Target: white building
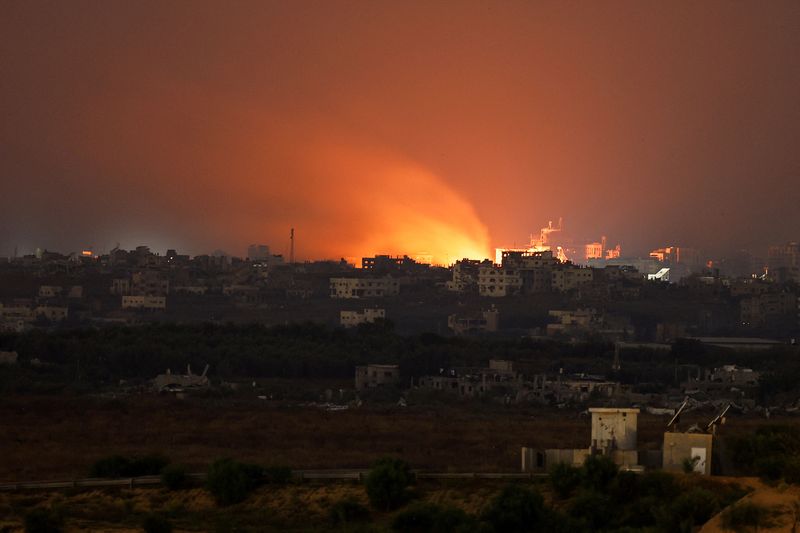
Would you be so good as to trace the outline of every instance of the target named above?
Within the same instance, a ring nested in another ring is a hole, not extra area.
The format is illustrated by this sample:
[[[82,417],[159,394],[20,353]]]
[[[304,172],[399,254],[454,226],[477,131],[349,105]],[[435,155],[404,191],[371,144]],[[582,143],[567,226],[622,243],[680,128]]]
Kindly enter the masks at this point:
[[[355,311],[340,311],[340,324],[346,328],[354,327],[366,323],[373,323],[379,319],[385,319],[385,309],[379,308],[381,309],[373,308],[374,309],[365,308],[363,312]]]
[[[341,298],[345,299],[358,298],[375,298],[387,296],[393,296],[399,294],[399,281],[390,277],[383,278],[330,278],[330,294],[331,298]]]

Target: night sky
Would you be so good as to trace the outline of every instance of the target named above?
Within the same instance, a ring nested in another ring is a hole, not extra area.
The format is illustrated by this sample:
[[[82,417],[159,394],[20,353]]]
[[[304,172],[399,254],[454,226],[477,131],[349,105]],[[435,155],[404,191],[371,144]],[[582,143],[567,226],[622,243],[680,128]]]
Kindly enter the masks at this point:
[[[631,256],[668,243],[698,247],[713,255],[800,238],[800,2],[653,2],[279,1],[2,1],[0,13],[0,257],[44,247],[67,252],[91,246],[97,251],[148,244],[162,254],[168,247],[194,254],[222,249],[241,256],[250,242],[270,243],[275,252],[287,252],[289,227],[296,227],[298,258],[356,257],[376,253],[430,253],[441,262],[465,256],[491,256],[491,247],[523,242],[549,220],[562,216],[575,239],[598,239],[602,233]]]

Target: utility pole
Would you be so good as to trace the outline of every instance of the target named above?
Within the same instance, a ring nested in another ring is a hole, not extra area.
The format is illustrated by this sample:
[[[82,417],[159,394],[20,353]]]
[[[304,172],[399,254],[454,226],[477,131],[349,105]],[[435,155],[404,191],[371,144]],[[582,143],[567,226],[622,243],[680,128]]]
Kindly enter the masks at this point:
[[[289,260],[290,264],[294,264],[295,261],[294,256],[294,228],[291,228],[290,233],[290,258]]]

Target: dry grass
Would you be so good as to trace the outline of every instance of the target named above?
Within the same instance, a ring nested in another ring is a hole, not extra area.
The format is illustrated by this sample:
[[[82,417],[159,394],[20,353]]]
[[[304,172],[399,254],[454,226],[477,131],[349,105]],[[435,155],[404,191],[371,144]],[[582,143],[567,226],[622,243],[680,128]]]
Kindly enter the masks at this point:
[[[86,477],[90,465],[99,458],[113,454],[142,454],[159,452],[200,472],[213,459],[225,456],[258,463],[286,465],[295,468],[332,468],[363,467],[386,454],[402,457],[416,468],[458,471],[516,471],[519,467],[520,446],[583,448],[589,444],[590,420],[574,411],[558,411],[519,406],[487,406],[476,403],[451,406],[420,406],[405,408],[364,407],[347,411],[327,412],[314,407],[290,407],[276,403],[244,399],[176,399],[169,397],[145,396],[116,400],[101,400],[83,397],[17,397],[5,397],[0,407],[0,481]],[[666,419],[642,414],[639,425],[639,443],[642,448],[659,449]],[[761,418],[731,418],[724,432],[749,432],[765,421]],[[691,415],[681,422],[692,423]],[[709,415],[696,415],[702,421]]]

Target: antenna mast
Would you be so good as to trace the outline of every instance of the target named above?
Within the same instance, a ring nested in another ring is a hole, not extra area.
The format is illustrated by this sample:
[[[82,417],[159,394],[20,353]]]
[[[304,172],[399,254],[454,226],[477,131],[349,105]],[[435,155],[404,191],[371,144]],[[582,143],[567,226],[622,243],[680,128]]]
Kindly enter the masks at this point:
[[[291,265],[295,262],[294,255],[294,228],[290,228],[290,257],[289,261]]]

